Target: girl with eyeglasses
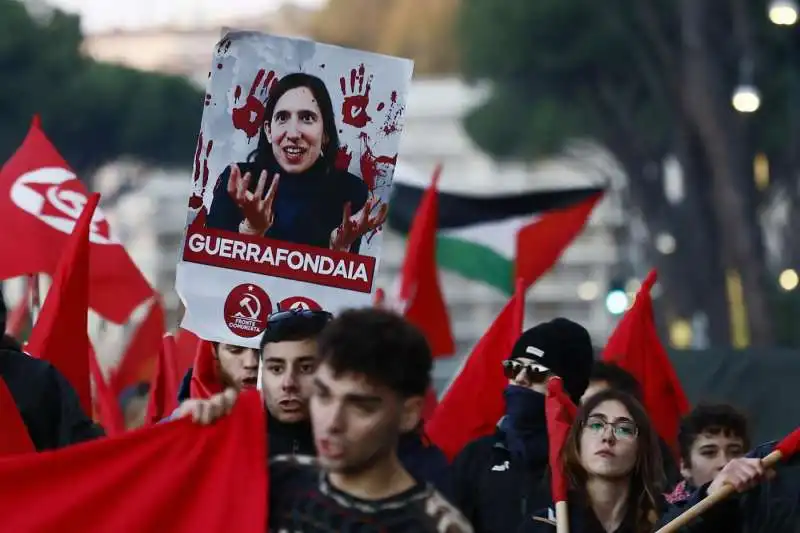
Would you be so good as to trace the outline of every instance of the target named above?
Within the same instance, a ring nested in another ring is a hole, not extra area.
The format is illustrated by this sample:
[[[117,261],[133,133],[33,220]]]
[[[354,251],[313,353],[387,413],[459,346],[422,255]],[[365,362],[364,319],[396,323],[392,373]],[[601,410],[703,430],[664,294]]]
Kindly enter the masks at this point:
[[[616,390],[609,389],[592,396],[580,407],[561,453],[562,461],[570,487],[568,501],[570,533],[652,533],[667,522],[663,517],[667,507],[662,495],[664,477],[658,437],[642,405],[629,394]],[[708,511],[699,519],[680,530],[683,533],[735,533],[740,530],[739,519],[726,503],[721,503]],[[555,515],[552,508],[536,514],[519,529],[520,533],[554,533],[556,529]],[[721,476],[719,482],[731,482],[731,476]],[[699,501],[706,495],[698,493],[693,500]]]

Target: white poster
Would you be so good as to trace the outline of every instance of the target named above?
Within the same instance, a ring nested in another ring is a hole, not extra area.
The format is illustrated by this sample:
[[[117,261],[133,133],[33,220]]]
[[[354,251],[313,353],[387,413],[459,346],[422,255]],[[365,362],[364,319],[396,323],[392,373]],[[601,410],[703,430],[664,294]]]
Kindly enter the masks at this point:
[[[344,308],[365,306],[371,303],[389,197],[413,66],[413,61],[310,42],[250,32],[229,31],[216,46],[208,80],[203,116],[194,161],[186,231],[177,270],[176,288],[188,311],[182,326],[206,340],[256,347],[270,313],[291,308],[323,309],[335,313]]]

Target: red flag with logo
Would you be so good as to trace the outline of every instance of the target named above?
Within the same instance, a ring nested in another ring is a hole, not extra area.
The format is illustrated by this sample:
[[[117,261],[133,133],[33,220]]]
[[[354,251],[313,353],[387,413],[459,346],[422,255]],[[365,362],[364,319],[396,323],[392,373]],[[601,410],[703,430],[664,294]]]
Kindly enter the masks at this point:
[[[45,273],[53,275],[65,245],[87,200],[88,192],[40,128],[39,120],[35,118],[23,143],[0,170],[0,210],[3,214],[3,222],[0,228],[0,280],[32,273]],[[90,307],[106,319],[116,323],[123,323],[137,306],[154,292],[112,232],[102,211],[98,209],[93,216],[90,235],[91,251]]]
[[[256,391],[242,394],[230,415],[209,426],[200,426],[187,419],[151,426],[110,439],[100,439],[44,454],[28,454],[0,461],[0,487],[4,488],[0,504],[2,532],[29,533],[130,533],[153,532],[188,533],[264,533],[267,520],[268,487],[265,420],[261,399]]]

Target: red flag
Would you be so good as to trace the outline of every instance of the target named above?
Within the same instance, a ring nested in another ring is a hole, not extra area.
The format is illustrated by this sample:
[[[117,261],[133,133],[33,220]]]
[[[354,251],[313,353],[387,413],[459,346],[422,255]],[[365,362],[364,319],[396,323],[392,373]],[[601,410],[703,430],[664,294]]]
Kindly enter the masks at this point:
[[[65,247],[51,286],[26,346],[26,351],[35,357],[49,361],[59,370],[74,388],[86,413],[92,413],[89,360],[90,342],[88,334],[88,325],[90,225],[100,194],[93,193],[84,208]]]
[[[89,352],[89,366],[91,375],[95,385],[95,402],[98,408],[99,421],[108,436],[114,436],[124,432],[126,428],[125,423],[124,415],[121,409],[114,391],[105,380],[94,350],[90,343]]]
[[[4,380],[0,377],[0,456],[13,455],[32,452],[36,451],[24,422],[21,417],[16,404]]]
[[[50,533],[56,531],[90,533],[130,533],[165,531],[173,533],[263,533],[267,519],[267,503],[268,499],[265,424],[261,400],[255,391],[240,396],[231,415],[209,426],[199,426],[186,419],[152,426],[111,439],[100,439],[47,454],[32,454],[0,462],[0,486],[7,488],[0,499],[3,532]]]
[[[197,346],[197,350],[195,358],[190,386],[190,397],[204,399],[223,391],[219,368],[216,358],[214,355],[212,344],[208,341],[200,341]]]
[[[579,203],[564,209],[549,211],[534,223],[524,227],[517,233],[517,254],[514,273],[515,279],[522,279],[526,288],[530,287],[536,280],[544,274],[556,263],[563,252],[581,231],[596,205],[602,198],[604,193],[600,192]]]
[[[657,432],[668,445],[674,448],[676,444],[680,418],[689,411],[689,403],[667,354],[659,339],[654,320],[652,301],[650,291],[656,280],[657,274],[653,269],[643,282],[633,305],[622,318],[611,335],[604,350],[602,360],[615,364],[631,373],[638,381],[642,389],[644,404]]]
[[[177,396],[180,377],[177,370],[177,348],[174,336],[166,333],[163,337],[162,348],[159,354],[156,372],[150,388],[149,398],[146,417],[146,424],[153,424],[171,414],[177,407]]]
[[[577,409],[563,389],[563,384],[561,378],[553,377],[548,380],[545,407],[548,431],[549,447],[549,464],[551,472],[551,487],[553,502],[567,501],[568,480],[564,472],[561,457],[561,452],[567,439],[570,428],[575,418]]]
[[[781,456],[781,460],[786,461],[790,459],[794,455],[800,451],[800,426],[783,439],[775,446],[775,450],[780,452]]]
[[[156,360],[161,349],[163,336],[165,331],[165,320],[163,308],[159,299],[154,296],[146,316],[138,326],[117,366],[112,372],[110,381],[113,391],[118,394],[126,388],[141,382],[150,382],[153,378],[156,365]]]
[[[198,347],[203,341],[193,333],[179,327],[175,335],[176,347],[176,351],[177,371],[178,375],[182,377],[188,369],[192,367],[198,351]]]
[[[454,379],[425,428],[426,434],[451,460],[472,440],[492,433],[505,410],[503,391],[508,382],[502,367],[502,361],[508,357],[522,330],[520,305],[524,305],[525,292],[520,280],[515,295],[509,301],[466,359],[462,368]]]
[[[42,131],[36,117],[23,143],[0,170],[0,210],[3,214],[3,223],[0,231],[0,279],[41,272],[54,275],[68,239],[87,200],[87,191]],[[153,291],[120,243],[111,232],[107,221],[101,211],[97,209],[91,223],[91,251],[90,307],[111,322],[123,323],[137,306],[152,295]]]
[[[438,194],[437,185],[442,170],[441,165],[437,165],[432,178],[432,183],[425,193],[418,207],[408,236],[405,261],[401,270],[399,298],[404,305],[404,316],[423,331],[435,357],[452,355],[455,351],[455,347],[448,314],[439,283],[436,259],[436,237],[438,221]]]

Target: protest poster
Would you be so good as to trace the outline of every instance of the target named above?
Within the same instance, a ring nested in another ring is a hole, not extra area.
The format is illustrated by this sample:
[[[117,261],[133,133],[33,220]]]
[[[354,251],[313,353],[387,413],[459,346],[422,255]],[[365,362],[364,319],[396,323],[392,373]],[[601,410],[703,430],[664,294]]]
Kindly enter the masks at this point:
[[[313,42],[244,31],[227,31],[215,48],[207,83],[204,109],[194,160],[186,228],[176,275],[176,288],[187,310],[182,326],[206,340],[256,347],[270,314],[288,308],[323,309],[335,313],[344,308],[370,306],[379,257],[408,90],[413,68],[413,61]]]

